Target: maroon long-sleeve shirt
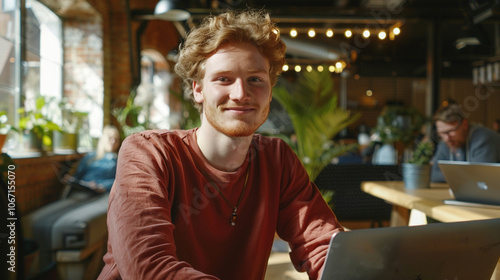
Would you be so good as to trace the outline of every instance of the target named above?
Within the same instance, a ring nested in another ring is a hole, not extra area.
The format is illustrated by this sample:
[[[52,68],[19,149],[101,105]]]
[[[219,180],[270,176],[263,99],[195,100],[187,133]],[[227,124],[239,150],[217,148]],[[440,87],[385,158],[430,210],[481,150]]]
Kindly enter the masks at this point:
[[[129,136],[124,142],[120,150],[116,179],[109,197],[108,222],[109,237],[107,253],[104,258],[105,266],[98,279],[228,279],[263,279],[275,233],[290,244],[292,261],[299,271],[307,271],[312,280],[318,278],[325,259],[330,237],[342,228],[314,184],[310,182],[307,174],[296,155],[282,140],[255,135],[243,165],[236,172],[227,172],[215,169],[205,160],[197,144],[194,129],[186,131],[148,131]],[[230,223],[231,214],[242,192],[247,172],[248,182],[238,206],[236,223],[233,227]],[[214,182],[227,200],[222,197],[210,181]]]

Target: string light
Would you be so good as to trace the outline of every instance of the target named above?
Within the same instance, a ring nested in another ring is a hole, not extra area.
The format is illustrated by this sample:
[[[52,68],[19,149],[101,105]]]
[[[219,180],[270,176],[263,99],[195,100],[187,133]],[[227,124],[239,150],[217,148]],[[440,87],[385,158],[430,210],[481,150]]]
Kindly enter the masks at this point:
[[[315,37],[316,33],[314,29],[309,29],[308,34],[308,36],[312,38]]]
[[[318,72],[322,72],[325,71],[325,66],[323,65],[316,65],[318,66],[295,64],[297,65],[293,66],[293,70],[298,73],[304,70],[308,72],[312,72],[314,69],[314,66]],[[329,65],[326,70],[330,72],[333,73],[342,73],[345,67],[346,67],[346,63],[342,61],[340,61],[335,63],[335,65]],[[282,68],[283,72],[288,72],[291,68],[288,64],[284,64]]]
[[[385,31],[380,31],[378,35],[378,37],[380,40],[384,40],[385,39],[387,35]]]
[[[370,36],[370,31],[366,29],[365,29],[362,34],[364,38],[369,38]]]
[[[301,34],[305,33],[311,38],[316,37],[317,33],[324,34],[329,38],[333,37],[336,31],[332,28],[324,29],[313,29],[315,28],[303,29],[292,28],[288,31],[291,38],[296,38],[300,32]],[[370,29],[365,29],[360,32],[356,28],[356,34],[361,35],[364,38],[368,38],[372,35],[372,31],[375,32],[380,40],[384,40],[388,37],[392,40],[394,40],[396,36],[401,33],[401,29],[397,27],[390,29],[390,33],[386,30],[376,31],[378,32],[368,30]],[[343,31],[346,38],[352,38],[355,34],[351,29],[346,29]],[[279,30],[273,30],[274,33],[279,34]]]
[[[334,33],[332,29],[330,27],[328,30],[327,28],[326,35],[326,36],[330,38],[333,37]]]

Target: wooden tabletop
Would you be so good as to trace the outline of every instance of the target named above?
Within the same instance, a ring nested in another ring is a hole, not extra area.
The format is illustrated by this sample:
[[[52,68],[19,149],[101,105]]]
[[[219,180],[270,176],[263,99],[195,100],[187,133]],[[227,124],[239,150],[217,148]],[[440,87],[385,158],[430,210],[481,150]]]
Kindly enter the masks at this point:
[[[500,218],[500,210],[496,209],[491,209],[476,207],[447,205],[442,202],[446,199],[452,199],[453,197],[449,190],[447,184],[431,184],[431,187],[426,189],[406,189],[403,182],[399,181],[370,181],[368,182],[363,182],[361,186],[362,190],[372,195],[380,198],[392,204],[411,209],[416,209],[437,220],[443,222],[457,222],[461,221]]]

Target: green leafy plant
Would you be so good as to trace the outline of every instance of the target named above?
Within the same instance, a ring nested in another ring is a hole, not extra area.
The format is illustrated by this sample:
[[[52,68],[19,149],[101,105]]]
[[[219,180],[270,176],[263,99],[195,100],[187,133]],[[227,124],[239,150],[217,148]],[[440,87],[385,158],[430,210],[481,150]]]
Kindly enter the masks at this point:
[[[197,127],[201,124],[200,114],[197,108],[193,105],[193,101],[183,96],[182,92],[178,92],[171,89],[170,94],[176,98],[181,102],[182,106],[182,119],[180,124],[180,128],[184,129],[188,129],[192,128]]]
[[[8,122],[7,112],[5,111],[0,111],[0,134],[2,134],[4,135],[8,133],[12,128],[12,127]]]
[[[61,131],[74,134],[79,132],[84,120],[88,115],[88,112],[82,112],[77,110],[75,106],[69,102],[67,98],[63,98],[58,104],[61,113],[61,117],[60,126]]]
[[[47,104],[46,98],[42,96],[38,96],[35,101],[35,106],[33,110],[27,110],[23,107],[18,109],[18,113],[20,114],[20,118],[18,126],[20,131],[31,131],[35,133],[36,137],[42,141],[44,145],[48,146],[52,146],[52,132],[56,130],[60,131],[62,129],[48,117],[47,112],[43,110]]]
[[[149,119],[142,122],[139,121],[139,116],[143,107],[133,103],[137,93],[136,91],[132,91],[127,100],[125,107],[120,108],[116,108],[113,110],[113,114],[119,124],[123,134],[122,139],[134,133],[142,131],[149,129]]]
[[[408,145],[412,142],[426,120],[425,116],[419,112],[416,108],[397,105],[391,105],[385,107],[377,119],[377,125],[373,131],[379,135],[381,142],[388,144],[392,144],[396,142],[401,142],[406,145]]]
[[[421,165],[429,164],[433,156],[434,152],[434,145],[432,142],[428,141],[422,141],[416,146],[415,151],[414,151],[412,156],[408,162],[409,163]]]
[[[357,144],[342,145],[335,143],[332,139],[342,130],[357,120],[360,116],[360,114],[351,115],[350,112],[343,109],[338,106],[338,102],[337,95],[334,90],[334,84],[329,72],[311,71],[313,72],[306,72],[299,77],[290,93],[285,86],[276,86],[273,90],[273,96],[285,109],[288,113],[292,122],[297,140],[295,145],[292,146],[303,164],[309,175],[312,182],[321,171],[333,158],[343,154],[346,152],[357,148]]]

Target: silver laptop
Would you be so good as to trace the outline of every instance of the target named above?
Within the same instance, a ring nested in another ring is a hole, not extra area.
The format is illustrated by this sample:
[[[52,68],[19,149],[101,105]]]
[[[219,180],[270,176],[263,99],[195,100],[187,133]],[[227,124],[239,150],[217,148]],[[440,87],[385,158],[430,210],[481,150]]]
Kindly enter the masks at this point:
[[[446,223],[439,223],[410,227],[393,227],[356,230],[338,233],[332,237],[320,280],[359,280],[382,279],[386,280],[417,279],[462,279],[489,280],[500,257],[500,219],[490,219],[477,221]]]
[[[446,180],[455,199],[443,201],[447,204],[466,206],[472,206],[496,208],[500,209],[500,163],[477,163],[461,161],[446,161],[440,160],[438,164]]]

